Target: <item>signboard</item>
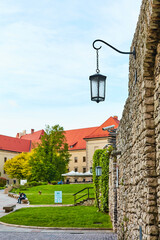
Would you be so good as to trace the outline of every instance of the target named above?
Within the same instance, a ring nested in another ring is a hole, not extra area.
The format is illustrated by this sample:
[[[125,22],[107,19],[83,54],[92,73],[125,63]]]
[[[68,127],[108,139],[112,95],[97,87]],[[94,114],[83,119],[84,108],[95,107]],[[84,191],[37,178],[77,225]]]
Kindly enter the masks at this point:
[[[20,180],[20,185],[24,185],[26,182],[27,184],[27,180]]]
[[[55,203],[62,203],[62,191],[55,191],[54,194],[55,199]]]

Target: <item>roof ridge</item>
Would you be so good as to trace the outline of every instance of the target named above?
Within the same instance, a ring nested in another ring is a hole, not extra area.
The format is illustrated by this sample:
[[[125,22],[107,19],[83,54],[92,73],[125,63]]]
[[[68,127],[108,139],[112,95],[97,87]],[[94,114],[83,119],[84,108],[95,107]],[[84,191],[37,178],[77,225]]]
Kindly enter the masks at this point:
[[[108,125],[107,122],[108,122],[112,120],[113,121],[117,124],[115,125],[119,125],[119,120],[111,116],[112,117],[110,117],[98,127],[93,132],[86,136],[85,137],[84,139],[86,139],[100,137],[107,137],[109,133],[108,131],[107,131],[102,134],[101,129],[102,131],[102,126],[106,123],[107,125],[106,126],[106,127],[111,125],[108,123]],[[98,130],[99,128],[99,132],[96,134],[95,134]],[[116,127],[115,128],[119,127],[118,126]],[[113,126],[113,123],[112,124]]]
[[[85,129],[98,128],[96,127],[89,127],[85,128],[80,128],[74,129],[64,130],[64,132],[71,131],[81,130]]]

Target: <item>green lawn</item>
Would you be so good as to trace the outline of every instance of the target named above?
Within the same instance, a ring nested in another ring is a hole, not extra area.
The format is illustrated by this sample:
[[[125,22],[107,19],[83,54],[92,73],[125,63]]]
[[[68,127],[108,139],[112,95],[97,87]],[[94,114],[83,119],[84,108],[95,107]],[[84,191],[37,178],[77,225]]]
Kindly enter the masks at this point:
[[[7,223],[21,225],[32,226],[55,227],[62,227],[95,228],[112,228],[112,226],[109,215],[97,211],[97,208],[92,206],[86,207],[88,206],[78,206],[74,207],[44,207],[24,208],[16,211],[5,216],[1,218],[0,217],[0,221]]]
[[[89,184],[72,184],[54,185],[42,185],[29,188],[24,191],[23,191],[27,196],[27,197],[29,200],[30,204],[38,205],[40,204],[44,205],[45,204],[54,204],[54,191],[62,191],[62,204],[72,204],[74,203],[74,199],[73,194],[87,187],[93,187],[93,184],[91,183]],[[90,190],[92,194],[90,197],[94,197],[93,191],[92,189]],[[86,190],[85,193],[81,193],[80,195],[83,195],[88,192]],[[38,193],[40,190],[42,193],[40,196]],[[19,188],[15,191],[18,193],[19,192]]]

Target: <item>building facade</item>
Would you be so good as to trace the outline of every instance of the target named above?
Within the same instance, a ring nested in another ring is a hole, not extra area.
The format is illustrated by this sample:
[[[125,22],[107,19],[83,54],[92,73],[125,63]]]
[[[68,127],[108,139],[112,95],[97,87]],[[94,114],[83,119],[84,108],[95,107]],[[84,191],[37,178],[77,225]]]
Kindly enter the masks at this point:
[[[84,173],[89,172],[93,162],[93,157],[95,150],[100,149],[102,149],[106,147],[108,143],[108,139],[109,133],[105,128],[109,126],[114,126],[114,128],[118,128],[119,122],[117,115],[112,117],[108,118],[104,123],[97,127],[78,129],[65,131],[67,142],[69,146],[69,151],[71,155],[71,156],[68,168],[68,172],[72,171],[77,172]],[[66,178],[66,181],[73,182],[87,181],[91,181],[93,177],[81,177],[73,176],[75,177],[70,177]]]
[[[3,168],[5,162],[9,159],[11,159],[17,155],[22,152],[29,152],[31,148],[31,141],[29,140],[24,140],[16,138],[6,136],[2,135],[0,135],[0,169],[1,177],[2,177],[6,178],[7,182],[7,184],[16,184],[17,182],[17,180],[15,179],[10,179],[8,175],[5,172]]]
[[[108,139],[109,132],[103,130],[104,128],[114,124],[114,128],[118,127],[119,122],[118,118],[115,116],[106,120],[103,124],[98,127],[94,127],[78,129],[70,130],[65,131],[65,134],[68,145],[69,146],[70,160],[68,167],[68,172],[72,171],[82,173],[86,173],[86,176],[82,177],[75,178],[67,178],[71,182],[78,182],[91,181],[93,177],[87,176],[87,172],[89,171],[92,166],[92,161],[93,155],[96,149],[102,149],[106,146],[108,142],[107,137]],[[40,130],[35,132],[34,129],[31,129],[31,133],[26,134],[26,130],[22,132],[17,134],[16,138],[0,135],[0,168],[1,176],[6,178],[8,184],[16,184],[16,179],[10,179],[4,171],[3,168],[5,161],[12,158],[18,154],[22,152],[29,152],[32,148],[36,147],[36,143],[40,143],[42,135],[44,134],[44,130]]]

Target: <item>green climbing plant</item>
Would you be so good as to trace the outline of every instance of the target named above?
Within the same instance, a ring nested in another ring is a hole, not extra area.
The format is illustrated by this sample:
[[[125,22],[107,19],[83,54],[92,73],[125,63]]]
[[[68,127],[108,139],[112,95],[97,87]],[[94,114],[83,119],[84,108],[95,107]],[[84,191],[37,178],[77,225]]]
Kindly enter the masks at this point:
[[[100,158],[102,154],[102,152],[105,150],[99,149],[101,150],[96,150],[93,156],[93,167],[92,165],[93,173],[93,180],[94,190],[95,198],[95,202],[96,208],[97,206],[100,211],[100,198],[99,200],[100,192],[100,178],[96,176],[96,172],[95,168],[100,165]]]
[[[93,180],[95,196],[95,204],[98,208],[99,210],[103,212],[107,212],[108,210],[108,203],[109,185],[109,161],[111,153],[114,147],[110,146],[106,149],[100,149],[95,151],[93,158]],[[95,170],[96,166],[101,166],[102,168],[102,175],[99,177],[96,176],[96,172]]]

